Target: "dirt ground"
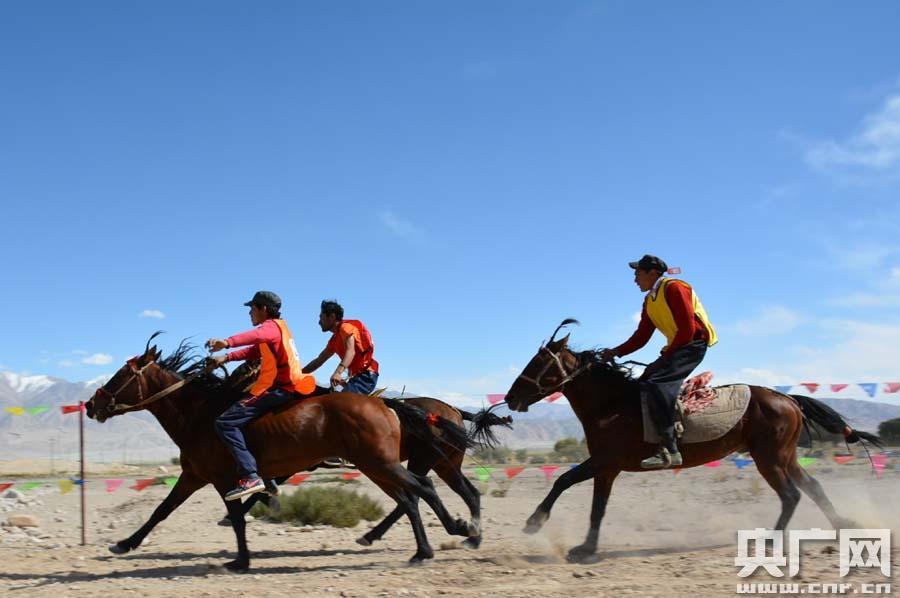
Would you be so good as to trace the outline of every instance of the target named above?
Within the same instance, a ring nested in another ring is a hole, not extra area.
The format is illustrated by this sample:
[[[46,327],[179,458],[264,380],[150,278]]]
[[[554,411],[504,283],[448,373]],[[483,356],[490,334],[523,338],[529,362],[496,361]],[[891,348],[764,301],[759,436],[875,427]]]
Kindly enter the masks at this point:
[[[512,481],[505,497],[483,496],[484,545],[477,551],[465,550],[441,528],[427,507],[422,507],[435,558],[423,566],[409,566],[406,561],[415,552],[411,530],[405,519],[372,547],[364,548],[354,541],[372,525],[366,521],[354,529],[314,528],[254,521],[247,526],[252,559],[250,573],[234,575],[221,566],[236,553],[232,530],[215,524],[225,510],[212,488],[203,489],[158,527],[138,550],[123,556],[110,555],[106,546],[129,535],[147,518],[169,489],[157,485],[138,493],[125,487],[107,495],[101,478],[88,485],[88,546],[80,546],[78,492],[61,495],[55,482],[28,492],[32,502],[5,514],[32,514],[40,520],[39,529],[0,528],[0,594],[11,596],[261,596],[543,596],[732,596],[739,582],[854,583],[858,591],[863,582],[890,583],[876,570],[861,570],[839,579],[837,542],[804,543],[801,573],[798,577],[777,579],[760,570],[750,579],[737,578],[735,563],[737,530],[773,526],[781,504],[752,466],[740,472],[728,461],[718,468],[621,475],[616,483],[601,531],[599,559],[593,564],[568,564],[565,551],[582,541],[587,528],[591,491],[590,482],[570,490],[558,503],[543,531],[530,537],[522,532],[524,521],[550,487],[539,470],[530,467]],[[811,470],[841,513],[869,527],[899,528],[900,473],[890,470],[879,480],[858,459],[856,464],[811,466]],[[790,525],[793,529],[830,526],[810,500],[804,496]],[[461,501],[439,482],[436,487],[451,511],[468,516]],[[347,486],[380,498],[388,511],[392,505],[370,482]],[[499,466],[488,488],[494,490],[505,477]]]

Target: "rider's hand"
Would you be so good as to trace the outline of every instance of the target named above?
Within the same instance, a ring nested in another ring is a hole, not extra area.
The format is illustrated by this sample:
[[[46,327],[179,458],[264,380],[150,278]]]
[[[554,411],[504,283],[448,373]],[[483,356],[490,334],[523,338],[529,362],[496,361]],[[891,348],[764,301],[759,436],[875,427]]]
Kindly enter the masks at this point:
[[[607,348],[600,351],[600,359],[604,362],[611,362],[616,357],[615,350]]]
[[[223,366],[227,361],[227,356],[223,355],[218,356],[211,356],[206,359],[206,371],[210,372],[219,367]]]
[[[345,385],[340,371],[335,371],[332,375],[330,379],[330,384],[332,388],[336,388],[340,386],[344,386]]]
[[[216,339],[209,339],[206,343],[206,347],[213,351],[213,352],[228,348],[228,344],[226,340]]]

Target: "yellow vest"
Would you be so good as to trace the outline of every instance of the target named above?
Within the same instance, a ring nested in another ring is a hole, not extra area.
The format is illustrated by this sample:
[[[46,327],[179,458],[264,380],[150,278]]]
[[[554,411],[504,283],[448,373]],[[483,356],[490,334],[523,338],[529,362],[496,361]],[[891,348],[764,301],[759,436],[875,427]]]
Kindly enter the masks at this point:
[[[649,293],[645,300],[645,308],[650,319],[656,328],[663,333],[668,341],[664,351],[672,344],[677,332],[677,327],[672,312],[665,299],[665,287],[676,279],[663,278],[658,287],[655,294]],[[710,322],[706,312],[696,293],[686,282],[678,280],[692,291],[693,311],[708,331],[709,337],[707,345],[712,346],[718,341],[717,336],[714,328]]]
[[[278,359],[266,342],[259,345],[261,360],[260,372],[257,381],[250,390],[251,396],[258,397],[265,393],[275,385],[280,369],[287,368],[289,373],[289,382],[285,380],[279,386],[284,389],[305,395],[312,393],[315,389],[316,383],[313,375],[303,373],[292,334],[283,320],[279,319],[273,319],[280,329],[282,344],[288,362],[282,364],[278,364]]]

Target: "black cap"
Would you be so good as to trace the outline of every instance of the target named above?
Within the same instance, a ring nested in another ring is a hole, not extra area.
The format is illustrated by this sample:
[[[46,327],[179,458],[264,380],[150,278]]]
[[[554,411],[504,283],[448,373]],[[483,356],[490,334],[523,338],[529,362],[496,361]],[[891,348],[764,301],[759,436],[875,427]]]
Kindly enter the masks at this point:
[[[629,266],[634,269],[651,270],[656,270],[664,274],[669,268],[663,260],[655,256],[647,254],[635,262],[629,262]]]
[[[280,310],[281,304],[281,300],[279,296],[273,292],[269,291],[259,291],[254,294],[253,299],[243,304],[246,306],[269,307],[272,311],[276,311]]]

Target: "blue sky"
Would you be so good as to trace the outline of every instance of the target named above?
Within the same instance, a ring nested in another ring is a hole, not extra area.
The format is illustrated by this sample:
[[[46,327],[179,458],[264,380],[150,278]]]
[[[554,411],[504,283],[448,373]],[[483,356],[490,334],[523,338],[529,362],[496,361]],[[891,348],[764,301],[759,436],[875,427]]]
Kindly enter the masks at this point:
[[[626,263],[647,252],[661,255],[697,288],[722,338],[704,362],[720,379],[763,383],[900,381],[900,39],[896,34],[900,6],[893,2],[785,4],[580,2],[344,3],[269,3],[264,9],[237,2],[131,3],[7,3],[0,10],[0,199],[4,215],[0,361],[5,370],[84,380],[113,371],[157,329],[166,329],[166,349],[183,337],[224,336],[250,327],[243,302],[261,287],[278,291],[304,360],[312,359],[328,339],[315,325],[321,298],[334,297],[373,331],[384,382],[471,403],[487,392],[502,392],[560,320],[571,315],[583,321],[571,339],[581,347],[617,345],[632,332],[641,299]],[[663,344],[659,335],[636,358],[650,360]]]

